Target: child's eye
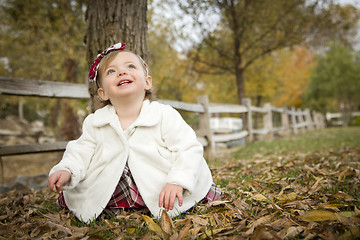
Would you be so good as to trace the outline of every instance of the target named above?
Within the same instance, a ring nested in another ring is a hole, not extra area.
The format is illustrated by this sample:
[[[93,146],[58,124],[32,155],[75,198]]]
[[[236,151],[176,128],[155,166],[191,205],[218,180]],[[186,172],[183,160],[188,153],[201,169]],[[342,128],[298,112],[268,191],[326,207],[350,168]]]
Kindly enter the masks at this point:
[[[135,65],[131,64],[127,67],[130,69],[135,69],[136,68]]]
[[[112,73],[116,71],[112,69],[111,70],[110,68],[107,72],[107,76],[108,75]]]

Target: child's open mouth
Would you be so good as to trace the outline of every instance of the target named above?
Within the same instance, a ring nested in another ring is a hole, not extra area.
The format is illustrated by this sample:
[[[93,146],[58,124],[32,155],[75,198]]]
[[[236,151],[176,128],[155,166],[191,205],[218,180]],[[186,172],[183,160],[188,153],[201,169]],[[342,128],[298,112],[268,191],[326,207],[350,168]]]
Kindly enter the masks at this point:
[[[122,86],[133,82],[130,80],[123,80],[119,82],[117,86]]]

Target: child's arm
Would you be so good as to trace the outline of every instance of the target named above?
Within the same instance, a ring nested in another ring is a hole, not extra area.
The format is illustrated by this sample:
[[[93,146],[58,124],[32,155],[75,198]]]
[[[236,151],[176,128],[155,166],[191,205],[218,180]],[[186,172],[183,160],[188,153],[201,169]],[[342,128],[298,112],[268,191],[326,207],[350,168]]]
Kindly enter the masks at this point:
[[[194,131],[182,118],[178,111],[170,107],[164,108],[164,118],[161,126],[162,138],[167,148],[171,153],[171,161],[172,165],[167,177],[166,182],[175,184],[180,186],[190,194],[191,194],[195,186],[197,179],[204,172],[199,172],[199,169],[204,169],[200,167],[206,163],[203,157],[203,147],[197,139],[197,137]]]
[[[67,144],[66,149],[63,156],[61,161],[51,169],[49,174],[49,178],[51,177],[54,179],[48,179],[48,184],[51,191],[53,191],[50,185],[58,187],[59,186],[69,189],[74,188],[86,175],[86,170],[88,167],[95,150],[96,146],[95,129],[93,126],[93,119],[94,115],[91,114],[87,117],[86,117],[83,123],[82,134],[78,139],[71,141]],[[58,175],[60,171],[66,171],[71,172],[71,177],[65,179],[61,178]]]
[[[54,192],[58,192],[62,190],[63,185],[69,182],[71,178],[71,175],[69,171],[65,170],[59,170],[50,175],[48,179],[48,186],[50,190]]]
[[[164,207],[166,211],[171,210],[173,209],[176,197],[178,198],[179,202],[179,206],[181,207],[183,203],[183,197],[182,192],[183,194],[183,188],[180,186],[175,184],[171,184],[170,183],[166,184],[160,193],[159,198],[159,207]]]

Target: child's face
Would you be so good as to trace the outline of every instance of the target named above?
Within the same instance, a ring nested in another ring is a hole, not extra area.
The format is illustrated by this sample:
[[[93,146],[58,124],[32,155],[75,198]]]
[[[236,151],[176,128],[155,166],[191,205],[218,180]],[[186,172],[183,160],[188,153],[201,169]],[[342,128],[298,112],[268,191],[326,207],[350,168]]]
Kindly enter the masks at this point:
[[[145,95],[145,90],[150,90],[152,85],[152,80],[150,76],[145,76],[143,67],[138,57],[134,53],[128,52],[118,52],[116,56],[110,61],[101,74],[100,87],[98,90],[99,96],[105,101],[109,100],[112,102],[117,100],[115,99],[122,99],[132,97],[138,97],[143,99]]]

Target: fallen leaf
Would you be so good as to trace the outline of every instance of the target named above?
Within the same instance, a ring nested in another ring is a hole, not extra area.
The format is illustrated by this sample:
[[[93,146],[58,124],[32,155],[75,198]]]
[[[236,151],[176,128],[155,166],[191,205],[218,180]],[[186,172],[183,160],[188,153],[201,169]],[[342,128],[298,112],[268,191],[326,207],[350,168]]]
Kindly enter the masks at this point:
[[[356,213],[352,211],[345,211],[337,213],[338,215],[349,218],[357,215],[356,214]]]
[[[311,195],[320,190],[320,186],[318,186],[323,180],[324,179],[322,176],[321,178],[317,178],[317,180],[313,186],[312,186],[310,191],[309,192],[310,196]]]
[[[360,216],[360,211],[355,205],[354,210],[356,216]]]
[[[148,226],[149,229],[154,232],[159,236],[164,239],[168,237],[166,235],[163,231],[160,226],[155,223],[150,217],[145,215],[141,215],[144,220]]]
[[[353,201],[357,200],[348,194],[343,192],[340,192],[330,195],[330,197],[338,199],[341,199],[345,201]]]
[[[245,235],[248,236],[252,234],[257,226],[264,224],[270,221],[273,217],[273,215],[267,215],[263,217],[260,217],[262,218],[255,220],[252,224],[251,222],[250,227],[245,233]]]
[[[225,205],[225,204],[230,202],[231,201],[218,200],[208,203],[209,206],[214,206]]]
[[[251,198],[258,201],[269,201],[268,197],[267,199],[263,194],[257,193],[259,194],[256,194]]]
[[[347,231],[338,238],[340,239],[359,239],[360,237],[360,228],[358,227],[353,227]]]
[[[217,234],[230,228],[217,228],[219,229],[215,229],[209,230],[204,233],[199,237],[203,239],[205,238],[212,237],[213,237],[213,235]]]
[[[324,221],[333,220],[337,220],[337,217],[335,213],[333,212],[328,211],[324,210],[313,210],[309,211],[306,211],[304,215],[300,216],[301,219],[305,221]]]
[[[285,236],[286,239],[292,239],[294,238],[299,234],[305,230],[300,226],[292,226],[288,228],[287,231],[286,235]]]
[[[201,226],[205,226],[209,224],[207,219],[204,219],[196,215],[189,215],[185,217],[189,219],[195,224],[197,224]]]
[[[169,216],[166,211],[162,211],[161,220],[161,229],[166,233],[170,235],[172,234],[172,228],[173,224],[171,218]]]
[[[189,219],[188,218],[185,225],[179,233],[177,239],[177,240],[181,240],[184,239],[190,235],[190,230],[189,232],[191,225],[191,220]]]
[[[345,170],[340,173],[338,179],[339,181],[346,178],[346,177],[351,175],[355,175],[356,173],[355,171],[351,170],[349,168]]]
[[[275,198],[279,200],[279,203],[284,203],[291,202],[297,200],[301,198],[300,196],[294,193],[289,193],[291,194],[284,194],[276,196]]]

